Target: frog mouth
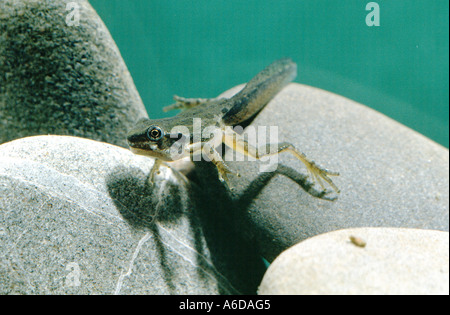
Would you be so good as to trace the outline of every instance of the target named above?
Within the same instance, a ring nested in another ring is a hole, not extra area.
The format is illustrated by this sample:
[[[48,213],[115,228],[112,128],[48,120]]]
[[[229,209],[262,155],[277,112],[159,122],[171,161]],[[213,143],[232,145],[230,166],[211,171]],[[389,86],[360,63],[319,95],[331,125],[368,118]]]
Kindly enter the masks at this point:
[[[155,152],[148,150],[143,149],[130,146],[130,151],[135,154],[139,155],[155,157],[158,155],[156,154],[155,153]]]
[[[159,152],[146,149],[139,148],[133,147],[130,146],[130,151],[135,154],[138,155],[150,157],[160,159],[164,161],[173,161],[172,158],[163,152]]]

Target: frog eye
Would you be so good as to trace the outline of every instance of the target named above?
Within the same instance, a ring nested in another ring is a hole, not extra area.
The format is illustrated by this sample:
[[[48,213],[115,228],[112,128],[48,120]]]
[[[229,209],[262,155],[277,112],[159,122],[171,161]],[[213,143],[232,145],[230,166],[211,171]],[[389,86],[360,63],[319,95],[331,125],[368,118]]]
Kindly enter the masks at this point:
[[[153,141],[159,141],[164,135],[163,131],[159,127],[155,126],[152,126],[148,128],[147,133],[148,138]]]

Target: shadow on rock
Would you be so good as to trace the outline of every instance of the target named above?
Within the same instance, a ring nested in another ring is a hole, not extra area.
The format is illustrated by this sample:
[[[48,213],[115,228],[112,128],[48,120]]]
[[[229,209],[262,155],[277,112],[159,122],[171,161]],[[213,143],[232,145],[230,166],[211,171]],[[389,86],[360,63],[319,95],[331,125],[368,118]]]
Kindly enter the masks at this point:
[[[265,272],[266,268],[256,248],[244,237],[245,233],[237,223],[237,218],[240,214],[229,194],[229,193],[223,185],[218,179],[213,163],[201,162],[196,163],[197,170],[195,174],[201,174],[202,178],[198,181],[201,183],[201,193],[194,198],[197,206],[198,215],[202,225],[204,235],[215,266],[227,278],[228,278],[239,291],[244,294],[255,294]]]
[[[110,196],[114,201],[118,210],[124,219],[133,227],[139,229],[152,229],[156,222],[176,222],[183,214],[184,207],[182,197],[183,194],[182,189],[176,182],[168,181],[158,181],[153,185],[149,183],[147,174],[145,174],[138,168],[117,167],[108,175],[107,184]]]
[[[235,255],[235,259],[230,263],[248,267],[252,264],[252,269],[242,271],[251,279],[257,279],[264,271],[255,258],[260,256],[263,251],[258,246],[262,239],[273,245],[273,253],[275,257],[285,249],[284,240],[275,238],[272,234],[268,233],[266,228],[255,225],[248,210],[252,203],[275,176],[280,175],[287,177],[300,186],[305,192],[314,197],[331,201],[335,200],[337,196],[329,196],[327,192],[314,190],[314,184],[308,181],[308,176],[302,174],[290,167],[280,164],[275,172],[260,173],[238,196],[231,192],[219,181],[215,166],[210,163],[196,162],[196,178],[203,188],[202,192],[204,196],[199,208],[200,215],[207,234],[208,233],[214,234],[214,237],[207,238],[212,242],[216,242],[223,245],[209,244],[211,249],[217,248],[216,256]],[[239,261],[241,259],[253,262],[246,264]]]
[[[187,193],[174,181],[158,181],[153,185],[149,183],[147,175],[143,173],[141,169],[137,168],[117,167],[108,175],[107,182],[108,191],[122,217],[135,229],[150,232],[153,236],[161,269],[170,294],[177,294],[176,284],[174,282],[174,271],[168,258],[166,246],[162,240],[158,223],[169,223],[176,224],[187,211],[188,206],[183,198]],[[200,256],[204,254],[201,248],[196,248],[196,251]],[[202,237],[197,233],[193,233],[195,239]]]
[[[211,179],[202,180],[206,187],[199,188],[196,184],[188,185],[180,185],[169,180],[158,182],[153,186],[148,183],[147,175],[137,168],[120,167],[113,170],[108,177],[107,184],[109,192],[123,218],[133,227],[140,230],[150,231],[153,235],[156,243],[157,253],[164,276],[171,293],[177,293],[171,265],[167,258],[167,254],[169,250],[161,239],[159,224],[168,223],[174,228],[184,229],[181,223],[183,217],[189,220],[189,231],[185,231],[190,238],[189,242],[193,242],[192,246],[198,254],[196,264],[202,267],[198,270],[206,270],[212,267],[207,264],[212,264],[218,284],[220,294],[230,294],[229,288],[224,289],[220,283],[226,283],[233,288],[231,293],[255,294],[266,268],[255,248],[246,241],[236,222],[235,216],[238,214],[228,193],[211,171]],[[212,261],[205,261],[205,245]],[[202,272],[198,271],[200,277],[205,277]]]
[[[207,277],[206,270],[215,275],[220,293],[229,294],[232,287],[232,293],[255,294],[266,269],[261,259],[260,250],[256,245],[255,239],[268,236],[257,227],[253,226],[247,212],[250,205],[272,178],[278,174],[286,176],[298,184],[311,195],[321,198],[327,198],[324,194],[314,190],[305,176],[288,167],[280,165],[275,173],[261,173],[239,196],[233,196],[218,179],[214,164],[199,161],[190,184],[185,185],[173,178],[158,181],[152,186],[148,181],[147,175],[141,169],[121,166],[114,169],[108,176],[107,183],[109,193],[122,217],[135,229],[151,232],[154,237],[158,260],[170,293],[177,294],[176,272],[167,255],[171,250],[163,240],[159,226],[169,224],[170,228],[179,230],[187,237],[183,241],[196,251],[197,276],[201,279]]]

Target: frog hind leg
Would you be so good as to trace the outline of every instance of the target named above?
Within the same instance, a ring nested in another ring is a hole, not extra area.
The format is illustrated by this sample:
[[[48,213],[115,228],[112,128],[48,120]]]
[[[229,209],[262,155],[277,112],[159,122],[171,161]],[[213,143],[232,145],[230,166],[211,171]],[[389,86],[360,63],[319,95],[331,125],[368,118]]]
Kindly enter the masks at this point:
[[[171,105],[164,107],[163,110],[165,112],[172,110],[176,110],[179,109],[183,110],[192,108],[208,102],[212,102],[213,101],[218,100],[218,98],[186,98],[175,95],[174,94],[173,100],[174,98],[175,103]]]
[[[292,144],[285,142],[275,144],[276,149],[275,152],[269,150],[275,145],[271,144],[267,144],[259,148],[257,148],[251,145],[240,135],[231,130],[227,130],[224,135],[224,143],[235,151],[242,153],[246,156],[250,156],[257,159],[267,156],[277,154],[284,152],[289,152],[302,162],[306,167],[312,180],[319,183],[324,191],[326,191],[325,185],[323,184],[322,180],[329,184],[336,193],[340,193],[340,191],[330,178],[329,176],[339,176],[339,173],[330,171],[319,166],[315,162],[308,159],[306,155],[296,150]]]

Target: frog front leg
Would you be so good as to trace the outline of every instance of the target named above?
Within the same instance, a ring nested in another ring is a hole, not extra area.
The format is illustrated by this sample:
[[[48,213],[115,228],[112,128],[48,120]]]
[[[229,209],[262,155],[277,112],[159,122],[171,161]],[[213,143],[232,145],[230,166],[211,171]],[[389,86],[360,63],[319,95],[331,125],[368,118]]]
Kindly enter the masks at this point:
[[[237,172],[232,170],[223,160],[221,156],[217,150],[211,145],[206,143],[203,147],[203,151],[211,162],[215,165],[218,171],[219,179],[222,182],[226,184],[229,189],[231,189],[231,186],[229,182],[228,175],[228,174],[232,174],[240,178],[240,174]]]
[[[148,176],[148,182],[152,187],[154,184],[156,175],[160,173],[160,167],[163,163],[163,161],[159,159],[155,159],[154,162],[154,164]]]
[[[204,103],[215,101],[220,99],[218,98],[186,98],[175,95],[174,95],[173,99],[175,100],[175,103],[171,105],[164,107],[163,110],[165,112],[172,110],[180,109],[183,110],[195,107]]]

